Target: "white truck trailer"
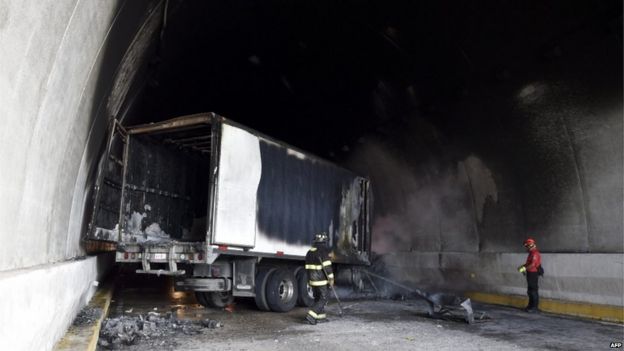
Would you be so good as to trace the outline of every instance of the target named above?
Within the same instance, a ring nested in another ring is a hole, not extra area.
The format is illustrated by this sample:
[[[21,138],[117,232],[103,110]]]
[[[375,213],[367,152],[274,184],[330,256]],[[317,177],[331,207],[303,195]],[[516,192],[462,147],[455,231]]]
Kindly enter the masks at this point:
[[[371,201],[369,180],[333,164],[212,113],[203,113],[127,128],[112,120],[106,151],[99,168],[93,200],[93,212],[84,240],[89,244],[105,242],[116,251],[116,263],[137,265],[137,273],[175,276],[175,290],[195,291],[197,299],[202,305],[221,307],[231,302],[235,296],[254,297],[259,309],[284,312],[296,305],[309,306],[313,302],[302,262],[316,232],[327,232],[338,272],[336,281],[362,286],[356,266],[370,264],[370,223]]]

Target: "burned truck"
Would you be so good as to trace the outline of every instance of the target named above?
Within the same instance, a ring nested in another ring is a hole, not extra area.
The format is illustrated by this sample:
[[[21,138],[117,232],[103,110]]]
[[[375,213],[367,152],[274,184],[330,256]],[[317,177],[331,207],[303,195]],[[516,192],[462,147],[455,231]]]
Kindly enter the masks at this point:
[[[113,119],[105,152],[100,163],[93,200],[93,212],[84,240],[89,243],[107,243],[114,248],[117,264],[134,264],[137,273],[173,276],[175,290],[194,291],[198,302],[205,306],[224,307],[236,297],[253,297],[261,310],[287,312],[296,305],[309,306],[314,302],[302,262],[316,232],[327,232],[338,271],[337,281],[357,285],[362,283],[352,267],[370,264],[370,233],[371,191],[368,179],[213,113],[202,113],[155,123],[125,127]]]

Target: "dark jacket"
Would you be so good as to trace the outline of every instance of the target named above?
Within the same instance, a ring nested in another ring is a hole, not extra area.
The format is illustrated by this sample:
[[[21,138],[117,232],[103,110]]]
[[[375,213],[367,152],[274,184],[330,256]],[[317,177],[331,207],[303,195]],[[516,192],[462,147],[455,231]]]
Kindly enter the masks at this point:
[[[311,249],[306,253],[305,267],[307,271],[310,286],[323,286],[328,284],[328,279],[334,279],[333,271],[329,254],[330,254],[329,248],[323,244],[317,244],[315,243]],[[323,267],[328,276],[326,278]]]

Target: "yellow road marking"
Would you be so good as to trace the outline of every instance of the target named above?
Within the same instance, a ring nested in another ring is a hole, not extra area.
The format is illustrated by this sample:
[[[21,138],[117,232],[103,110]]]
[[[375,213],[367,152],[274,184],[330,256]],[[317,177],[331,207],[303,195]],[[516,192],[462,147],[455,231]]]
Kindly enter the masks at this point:
[[[552,313],[590,318],[620,323],[624,323],[624,307],[617,306],[576,302],[550,299],[540,298],[539,307],[541,311]],[[464,295],[474,301],[522,308],[526,306],[529,298],[516,295],[509,295],[479,292],[469,292]]]

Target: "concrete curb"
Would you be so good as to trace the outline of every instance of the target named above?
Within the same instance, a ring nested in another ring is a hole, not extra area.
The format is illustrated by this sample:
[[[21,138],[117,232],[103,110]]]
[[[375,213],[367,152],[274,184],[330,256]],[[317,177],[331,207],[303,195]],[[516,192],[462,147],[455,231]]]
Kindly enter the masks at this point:
[[[540,302],[539,307],[541,311],[557,314],[588,318],[619,323],[624,323],[624,307],[577,302],[540,298]],[[522,308],[526,306],[529,298],[515,295],[509,295],[479,292],[466,292],[465,296],[476,302],[480,302]]]
[[[54,350],[57,351],[95,351],[97,347],[102,321],[107,317],[114,290],[114,283],[110,281],[98,289],[90,301],[87,306],[93,308],[98,308],[102,310],[100,317],[92,324],[81,326],[70,326],[63,338],[55,345]]]

